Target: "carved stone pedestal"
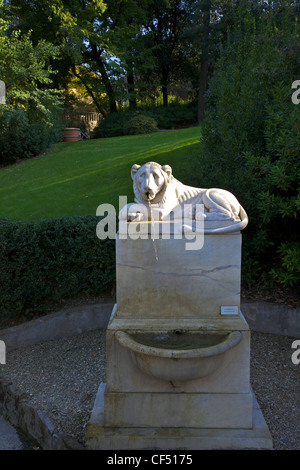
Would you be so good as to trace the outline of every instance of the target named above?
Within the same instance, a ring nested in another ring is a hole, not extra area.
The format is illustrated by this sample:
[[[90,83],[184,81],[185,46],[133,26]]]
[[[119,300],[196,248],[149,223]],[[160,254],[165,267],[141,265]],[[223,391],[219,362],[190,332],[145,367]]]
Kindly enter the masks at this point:
[[[205,234],[202,249],[186,251],[186,239],[117,239],[117,302],[108,325],[106,339],[107,365],[106,384],[100,385],[85,442],[90,449],[260,449],[272,449],[271,436],[250,386],[250,331],[247,323],[240,312],[240,286],[241,234],[237,233],[223,235]],[[182,351],[183,346],[169,346],[164,350],[163,339],[176,334],[196,343]],[[142,338],[150,338],[148,345]],[[212,341],[204,347],[203,341]]]

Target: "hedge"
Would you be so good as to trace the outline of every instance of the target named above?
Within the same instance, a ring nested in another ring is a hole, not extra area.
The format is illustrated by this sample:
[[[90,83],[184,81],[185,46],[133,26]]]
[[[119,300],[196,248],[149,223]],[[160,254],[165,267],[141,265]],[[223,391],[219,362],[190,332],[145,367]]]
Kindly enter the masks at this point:
[[[100,219],[95,216],[81,216],[39,221],[38,223],[13,221],[8,219],[0,219],[0,315],[4,318],[12,318],[19,315],[26,316],[45,311],[48,305],[52,305],[62,299],[75,298],[81,295],[98,296],[114,286],[115,278],[115,241],[109,239],[101,241],[96,237],[96,226]]]
[[[101,138],[121,136],[131,134],[133,133],[128,125],[128,122],[138,117],[144,120],[146,118],[154,120],[157,125],[158,129],[170,129],[178,127],[191,126],[197,124],[197,105],[193,102],[182,103],[172,102],[167,107],[161,106],[155,106],[151,107],[147,106],[141,106],[134,110],[127,110],[109,114],[104,118],[94,130],[93,134],[93,138]],[[140,133],[143,134],[143,126],[140,126]],[[151,131],[156,131],[154,126]]]

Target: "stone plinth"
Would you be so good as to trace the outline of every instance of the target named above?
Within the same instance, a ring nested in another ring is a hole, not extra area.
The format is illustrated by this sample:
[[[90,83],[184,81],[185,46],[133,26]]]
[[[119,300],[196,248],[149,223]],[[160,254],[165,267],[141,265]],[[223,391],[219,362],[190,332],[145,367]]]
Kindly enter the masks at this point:
[[[241,236],[239,232],[234,234],[215,235],[211,234],[205,235],[203,246],[200,250],[186,250],[186,239],[180,239],[116,239],[117,249],[116,267],[117,279],[117,317],[122,318],[201,318],[208,317],[219,318],[221,311],[221,306],[235,306],[237,315],[240,311],[240,282],[241,260]]]
[[[90,422],[87,430],[86,443],[90,449],[123,450],[133,449],[138,450],[143,449],[156,450],[223,450],[272,449],[272,440],[263,416],[254,395],[253,396],[252,429],[205,429],[188,427],[180,428],[152,427],[119,427],[111,428],[104,425],[104,400],[105,384],[101,384],[98,390]]]

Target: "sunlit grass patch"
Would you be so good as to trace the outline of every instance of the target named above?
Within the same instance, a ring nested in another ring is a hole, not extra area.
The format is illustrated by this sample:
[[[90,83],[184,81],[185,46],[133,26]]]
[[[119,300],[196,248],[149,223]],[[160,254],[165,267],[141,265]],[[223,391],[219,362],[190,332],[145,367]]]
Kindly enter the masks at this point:
[[[95,214],[99,204],[108,203],[117,206],[119,196],[127,196],[129,201],[133,199],[132,184],[130,173],[131,166],[135,163],[142,164],[148,161],[155,161],[162,164],[168,164],[172,166],[174,175],[179,178],[184,175],[191,161],[193,155],[198,153],[200,145],[200,127],[191,128],[143,135],[109,138],[56,144],[46,153],[40,156],[0,170],[0,217],[6,217],[18,220],[38,220],[42,218],[49,218],[80,215]]]

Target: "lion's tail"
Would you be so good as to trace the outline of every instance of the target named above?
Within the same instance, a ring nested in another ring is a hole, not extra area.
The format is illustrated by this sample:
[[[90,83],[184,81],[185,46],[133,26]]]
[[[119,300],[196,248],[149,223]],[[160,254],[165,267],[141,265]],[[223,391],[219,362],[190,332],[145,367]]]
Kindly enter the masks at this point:
[[[241,220],[230,225],[225,227],[221,227],[217,229],[211,229],[205,230],[204,228],[204,233],[213,233],[211,234],[226,233],[237,232],[243,230],[248,224],[248,217],[246,212],[242,206],[240,206],[240,210],[239,215]]]
[[[237,232],[242,230],[247,226],[248,222],[248,217],[246,212],[242,206],[240,206],[240,210],[239,215],[241,220],[232,224],[228,226],[217,228],[206,229],[205,226],[205,220],[204,223],[204,234],[217,234],[226,233]],[[184,225],[183,227],[184,233],[192,232],[191,227]]]

